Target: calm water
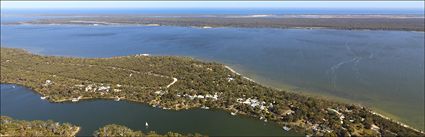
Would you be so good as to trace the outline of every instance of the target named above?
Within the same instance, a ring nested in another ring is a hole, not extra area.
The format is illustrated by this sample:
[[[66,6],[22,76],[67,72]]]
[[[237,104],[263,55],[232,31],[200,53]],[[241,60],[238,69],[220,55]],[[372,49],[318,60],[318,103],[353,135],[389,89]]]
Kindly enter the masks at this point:
[[[222,28],[204,29],[184,27],[104,26],[76,26],[22,25],[20,26],[2,26],[1,32],[2,46],[24,48],[32,52],[47,55],[75,56],[82,57],[106,57],[145,53],[157,55],[176,55],[191,56],[199,59],[216,61],[230,65],[249,77],[253,78],[261,83],[298,92],[319,95],[361,103],[420,129],[424,129],[424,33],[420,32],[392,31],[359,31],[318,29],[314,30],[298,29],[265,29],[243,28]]]
[[[110,100],[84,101],[77,103],[49,103],[45,100],[41,100],[39,95],[31,90],[24,87],[17,86],[6,84],[1,84],[1,115],[10,116],[17,119],[26,119],[30,120],[34,119],[49,120],[47,119],[63,122],[69,122],[83,127],[78,135],[92,135],[93,131],[107,124],[112,124],[112,123],[125,125],[135,130],[141,130],[145,132],[152,131],[156,131],[161,133],[165,133],[171,131],[182,133],[199,133],[209,135],[225,135],[229,136],[242,135],[249,136],[247,135],[261,136],[259,135],[280,136],[285,135],[290,136],[299,135],[292,132],[286,132],[279,127],[271,123],[266,123],[255,119],[244,117],[232,116],[228,113],[220,111],[206,110],[202,110],[198,109],[194,110],[174,111],[164,110],[158,108],[154,108],[143,104],[132,103],[123,101],[117,102]],[[149,127],[145,128],[145,122],[149,122]]]

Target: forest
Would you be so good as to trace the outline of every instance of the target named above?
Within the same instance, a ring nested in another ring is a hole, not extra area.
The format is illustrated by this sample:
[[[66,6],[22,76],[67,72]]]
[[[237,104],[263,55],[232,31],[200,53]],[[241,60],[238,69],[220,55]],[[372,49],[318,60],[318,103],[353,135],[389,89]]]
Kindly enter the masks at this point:
[[[48,120],[44,121],[40,120],[26,121],[28,120],[17,120],[7,116],[0,116],[0,136],[20,136],[24,137],[33,136],[76,136],[80,129],[80,127],[67,123],[59,124],[61,123]],[[93,137],[114,137],[118,136],[123,137],[205,137],[204,135],[198,134],[182,134],[171,132],[164,134],[159,134],[154,131],[151,131],[147,133],[144,133],[140,131],[134,131],[124,126],[120,125],[110,124],[111,125],[106,125],[93,132]]]
[[[118,136],[135,137],[206,137],[206,136],[199,134],[182,134],[171,132],[169,132],[165,134],[159,134],[154,131],[151,131],[147,133],[143,133],[142,131],[134,131],[131,129],[121,125],[112,124],[108,125],[104,125],[106,126],[100,128],[94,132],[93,136],[96,137],[108,137],[106,136],[114,137]]]
[[[134,55],[108,58],[79,58],[48,56],[35,55],[21,49],[1,48],[1,83],[9,83],[23,85],[34,90],[47,100],[53,102],[61,102],[68,101],[77,102],[81,99],[106,99],[125,100],[149,104],[154,107],[176,110],[202,108],[207,109],[212,108],[227,111],[233,115],[245,115],[269,122],[275,122],[287,130],[293,130],[305,133],[306,135],[329,136],[425,136],[423,132],[412,128],[377,114],[366,107],[322,99],[280,90],[264,86],[233,72],[225,65],[213,62],[203,62],[187,57],[159,56]],[[130,132],[128,134],[142,134]]]
[[[16,120],[10,117],[4,116],[0,116],[0,136],[20,136],[24,137],[33,136],[75,136],[78,132],[80,128],[80,127],[67,123],[63,123],[55,122],[50,120],[44,121],[38,120],[30,121],[20,120]]]

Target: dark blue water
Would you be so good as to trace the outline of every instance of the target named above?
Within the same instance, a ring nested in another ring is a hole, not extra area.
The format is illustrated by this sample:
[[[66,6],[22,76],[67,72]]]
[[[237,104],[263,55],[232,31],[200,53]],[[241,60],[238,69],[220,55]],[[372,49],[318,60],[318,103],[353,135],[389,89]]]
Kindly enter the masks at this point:
[[[402,9],[392,8],[388,9],[372,8],[365,9],[365,8],[307,8],[231,8],[233,9],[227,8],[137,8],[131,9],[125,8],[127,9],[24,9],[26,10],[18,9],[2,9],[2,14],[420,14],[424,15],[424,9]]]

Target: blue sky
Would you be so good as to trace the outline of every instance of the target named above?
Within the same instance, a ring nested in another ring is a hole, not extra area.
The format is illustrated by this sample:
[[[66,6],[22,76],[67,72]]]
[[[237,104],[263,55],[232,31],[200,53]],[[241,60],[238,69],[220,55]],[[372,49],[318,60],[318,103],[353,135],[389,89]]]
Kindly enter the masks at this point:
[[[315,2],[309,1],[250,1],[203,1],[135,1],[84,1],[57,1],[53,2],[45,1],[34,1],[30,2],[20,1],[16,2],[10,1],[1,1],[1,9],[24,8],[399,8],[420,9],[424,9],[424,1],[342,1],[338,2],[334,1],[317,1]]]

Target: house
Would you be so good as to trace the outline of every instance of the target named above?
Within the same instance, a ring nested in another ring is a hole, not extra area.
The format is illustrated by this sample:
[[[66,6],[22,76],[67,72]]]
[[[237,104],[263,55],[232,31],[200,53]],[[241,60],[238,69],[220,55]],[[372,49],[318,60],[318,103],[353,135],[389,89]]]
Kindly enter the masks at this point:
[[[93,91],[94,85],[91,84],[89,85],[86,87],[85,86],[85,91],[88,92],[89,91]]]
[[[286,131],[288,131],[292,129],[286,126],[283,126],[283,129]]]
[[[158,95],[162,95],[166,93],[165,92],[161,90],[153,92]]]
[[[52,81],[50,80],[46,80],[44,84],[41,85],[44,86],[48,86],[52,84]]]
[[[70,101],[74,102],[78,102],[79,100],[79,98],[72,98],[72,100]]]
[[[232,77],[228,78],[227,79],[228,83],[229,82],[234,80],[234,78],[230,78]]]
[[[103,92],[109,92],[110,88],[110,86],[100,86],[98,89],[98,91]]]

